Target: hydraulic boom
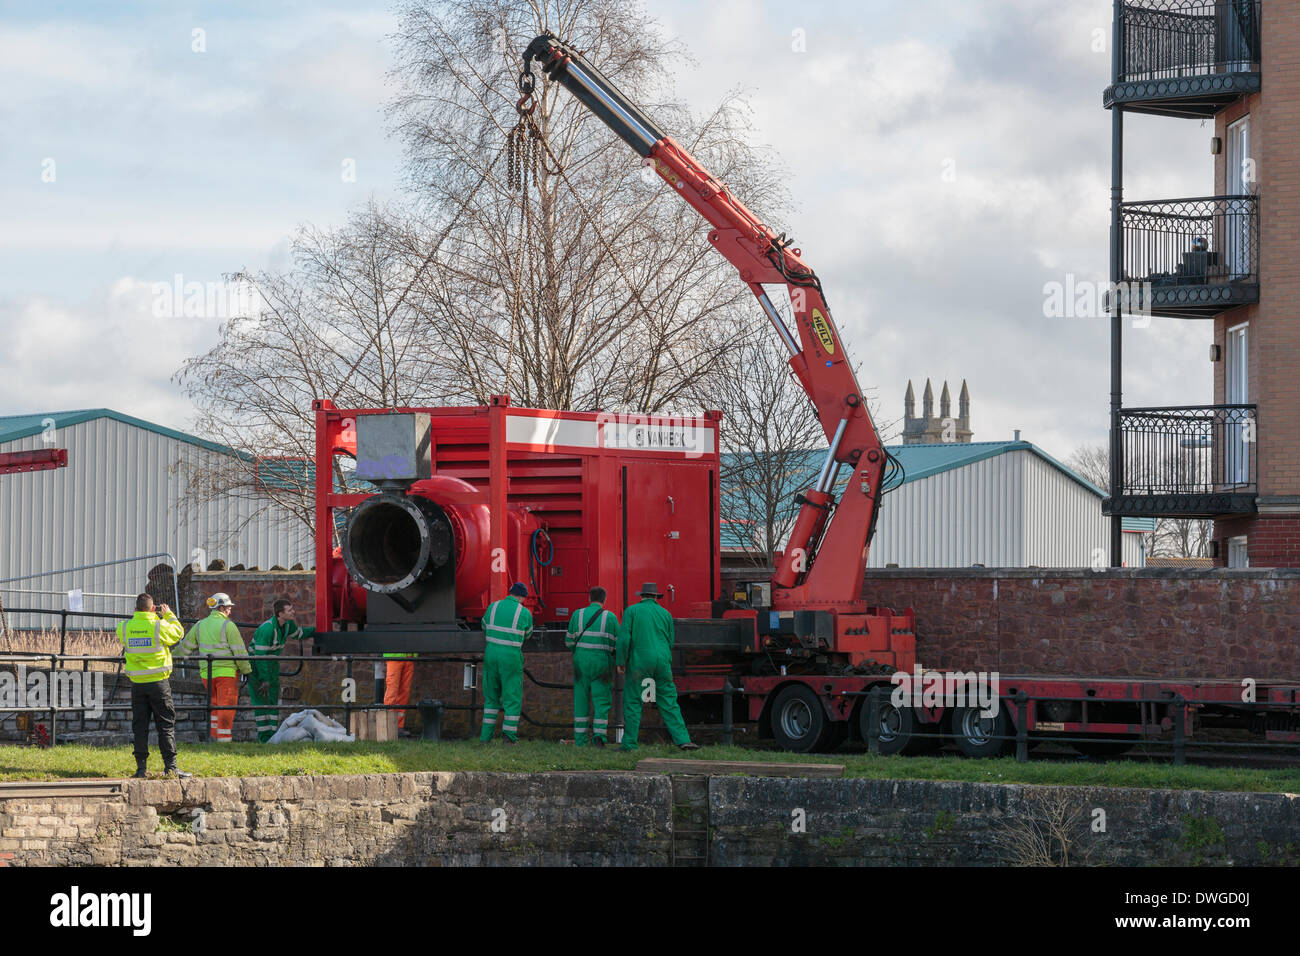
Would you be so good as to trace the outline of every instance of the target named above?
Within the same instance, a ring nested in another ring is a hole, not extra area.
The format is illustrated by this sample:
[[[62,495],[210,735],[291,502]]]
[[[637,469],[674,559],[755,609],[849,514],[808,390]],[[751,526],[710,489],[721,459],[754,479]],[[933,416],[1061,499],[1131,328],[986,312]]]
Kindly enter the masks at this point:
[[[848,355],[832,318],[818,278],[784,234],[778,235],[680,144],[664,132],[576,50],[547,32],[533,40],[525,52],[520,80],[520,113],[531,112],[535,79],[530,66],[536,60],[545,75],[566,88],[605,123],[712,225],[708,240],[739,271],[788,350],[791,369],[810,398],[830,445],[815,485],[797,498],[800,508],[789,540],[772,578],[774,608],[858,610],[869,541],[874,531],[888,456],[867,409]],[[793,334],[762,287],[779,284],[787,287],[795,321]],[[833,497],[840,471],[847,464],[853,471],[839,501]]]

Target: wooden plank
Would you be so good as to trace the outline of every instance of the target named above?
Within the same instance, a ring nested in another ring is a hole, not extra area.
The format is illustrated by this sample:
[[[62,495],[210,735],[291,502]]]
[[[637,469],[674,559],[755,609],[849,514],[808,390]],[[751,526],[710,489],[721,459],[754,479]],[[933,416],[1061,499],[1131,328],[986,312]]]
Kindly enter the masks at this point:
[[[637,762],[636,771],[656,773],[716,775],[723,774],[740,774],[773,777],[803,777],[836,778],[844,776],[845,765],[838,764],[728,761],[662,758],[648,758]]]

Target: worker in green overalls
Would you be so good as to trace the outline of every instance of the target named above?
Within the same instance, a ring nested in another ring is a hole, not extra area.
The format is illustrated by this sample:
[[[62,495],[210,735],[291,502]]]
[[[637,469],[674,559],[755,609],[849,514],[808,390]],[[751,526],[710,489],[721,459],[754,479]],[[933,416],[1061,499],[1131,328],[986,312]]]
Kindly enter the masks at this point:
[[[677,692],[673,681],[671,655],[674,637],[674,626],[671,614],[656,601],[662,596],[653,582],[646,582],[640,593],[641,601],[625,610],[619,634],[616,653],[619,673],[627,673],[624,688],[624,729],[623,750],[636,750],[643,702],[656,705],[674,744],[683,750],[697,750],[699,746],[691,742],[677,702]]]
[[[607,594],[604,587],[592,587],[589,593],[591,604],[573,615],[569,624],[566,644],[573,652],[574,684],[574,746],[587,746],[589,731],[595,747],[605,747],[607,738],[608,720],[612,700],[613,666],[619,623],[618,618],[603,607]]]
[[[255,630],[249,648],[252,671],[249,681],[249,695],[253,705],[258,741],[262,743],[269,741],[279,727],[280,667],[279,656],[289,640],[313,636],[315,627],[301,628],[294,622],[292,602],[281,598],[273,603],[273,616],[263,623]]]
[[[484,709],[480,740],[485,743],[491,740],[500,714],[504,741],[508,744],[515,744],[522,707],[523,644],[532,633],[533,623],[531,613],[519,600],[527,597],[527,586],[518,581],[510,589],[506,597],[489,605],[484,615],[482,623],[486,638],[483,666]]]

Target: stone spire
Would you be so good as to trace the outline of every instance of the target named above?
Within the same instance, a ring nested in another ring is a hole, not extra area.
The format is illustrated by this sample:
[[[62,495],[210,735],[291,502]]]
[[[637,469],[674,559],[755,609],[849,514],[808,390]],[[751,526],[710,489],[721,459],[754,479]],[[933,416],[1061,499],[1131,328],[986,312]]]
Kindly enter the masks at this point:
[[[917,417],[915,407],[915,393],[910,379],[904,398],[904,417],[903,444],[940,443],[969,443],[973,435],[970,425],[969,392],[966,381],[963,380],[958,402],[958,417],[952,417],[952,401],[948,383],[943,381],[939,404],[939,415],[934,415],[934,392],[931,381],[927,378],[922,398],[922,415]]]

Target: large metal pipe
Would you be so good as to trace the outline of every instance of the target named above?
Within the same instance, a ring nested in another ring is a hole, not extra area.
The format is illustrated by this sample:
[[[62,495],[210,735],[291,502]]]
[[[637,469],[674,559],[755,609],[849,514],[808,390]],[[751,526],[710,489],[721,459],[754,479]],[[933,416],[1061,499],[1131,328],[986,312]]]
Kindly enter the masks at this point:
[[[1110,283],[1112,303],[1110,338],[1111,379],[1110,404],[1109,493],[1112,499],[1123,493],[1123,455],[1121,430],[1122,410],[1122,308],[1118,289],[1123,270],[1123,232],[1122,207],[1123,185],[1123,148],[1124,120],[1122,107],[1115,103],[1112,108],[1112,180],[1111,193],[1112,215],[1110,242]],[[1123,13],[1121,0],[1114,1],[1112,48],[1112,82],[1118,83],[1122,71]],[[1123,563],[1122,515],[1112,515],[1110,526],[1110,566],[1119,568]]]
[[[383,594],[396,593],[429,576],[433,571],[446,565],[454,557],[455,545],[451,523],[442,508],[424,497],[384,493],[364,500],[350,516],[343,539],[342,555],[351,577],[368,590]]]
[[[585,73],[577,64],[571,62],[567,65],[566,72],[582,85],[584,89],[597,99],[611,112],[624,122],[627,126],[638,138],[642,139],[647,149],[655,144],[659,138],[650,132],[599,85],[590,78]]]
[[[760,292],[757,297],[768,316],[769,320],[777,331],[792,356],[798,355],[800,351],[799,346],[768,296],[765,292]]]
[[[833,486],[837,463],[836,458],[837,452],[848,424],[847,418],[840,421],[835,432],[819,475],[815,490],[824,493],[828,493]]]

